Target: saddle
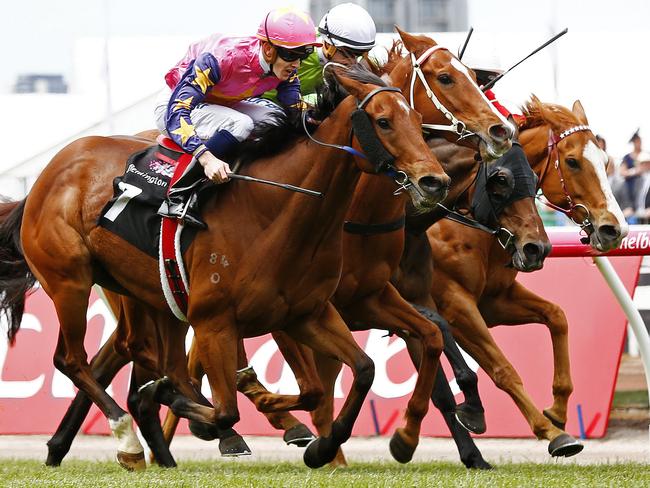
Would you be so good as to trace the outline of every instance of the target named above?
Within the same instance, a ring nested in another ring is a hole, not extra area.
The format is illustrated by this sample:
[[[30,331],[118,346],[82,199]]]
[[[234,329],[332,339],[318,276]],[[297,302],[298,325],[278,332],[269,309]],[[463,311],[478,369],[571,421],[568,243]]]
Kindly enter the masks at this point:
[[[156,214],[166,196],[174,175],[181,175],[192,159],[192,155],[185,152],[169,138],[160,135],[155,144],[131,155],[127,160],[124,174],[114,179],[113,183],[114,195],[99,215],[99,225],[159,261],[163,291],[173,313],[181,320],[186,320],[185,313],[187,305],[188,283],[182,261],[182,255],[192,242],[196,234],[196,228],[186,228],[175,219],[163,218]]]

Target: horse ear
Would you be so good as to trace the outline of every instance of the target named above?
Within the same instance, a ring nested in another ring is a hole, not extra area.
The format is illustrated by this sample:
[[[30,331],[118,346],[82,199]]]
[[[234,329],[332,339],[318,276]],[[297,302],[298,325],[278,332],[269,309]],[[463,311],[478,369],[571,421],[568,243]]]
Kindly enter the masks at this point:
[[[426,36],[420,35],[412,35],[407,32],[403,31],[396,25],[395,27],[400,37],[405,48],[410,52],[417,55],[422,53],[427,49],[437,44],[433,39]]]
[[[354,96],[358,100],[362,100],[371,90],[370,86],[347,77],[339,72],[335,71],[335,75],[338,82],[348,93]]]
[[[576,100],[573,105],[572,110],[573,113],[577,118],[580,123],[584,125],[588,125],[588,121],[583,107],[580,101]]]

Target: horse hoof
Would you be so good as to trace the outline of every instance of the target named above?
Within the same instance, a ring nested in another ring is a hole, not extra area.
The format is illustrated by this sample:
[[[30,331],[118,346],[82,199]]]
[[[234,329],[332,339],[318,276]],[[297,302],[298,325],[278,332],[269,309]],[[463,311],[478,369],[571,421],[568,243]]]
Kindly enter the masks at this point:
[[[475,434],[483,434],[486,430],[486,425],[484,412],[472,411],[463,407],[465,405],[460,405],[456,410],[455,417],[459,424],[468,431]]]
[[[222,437],[219,442],[219,449],[222,457],[232,457],[247,456],[251,455],[251,450],[242,437],[237,433],[233,431],[235,433],[227,437]]]
[[[391,454],[395,460],[399,462],[404,464],[410,462],[413,456],[415,450],[415,446],[409,446],[404,439],[400,433],[400,429],[397,429],[393,435],[389,444],[389,449]]]
[[[48,454],[45,462],[46,466],[55,467],[60,467],[62,460],[68,452],[67,450],[54,448],[48,445]]]
[[[565,432],[554,439],[549,443],[548,450],[549,454],[554,457],[569,457],[580,453],[584,447],[580,442],[570,435]]]
[[[317,437],[308,444],[303,455],[303,460],[306,466],[313,469],[316,469],[321,467],[328,463],[332,462],[336,457],[338,450],[338,446],[332,449],[331,449],[324,443],[328,439],[321,437]],[[331,450],[333,452],[327,452]]]
[[[207,441],[211,441],[219,438],[220,434],[219,429],[214,425],[196,421],[188,420],[188,425],[190,432],[196,437],[202,440]]]
[[[495,468],[492,465],[483,459],[481,455],[477,457],[469,460],[463,461],[464,465],[469,469],[484,470],[491,470]]]
[[[566,422],[562,422],[553,417],[550,413],[549,410],[543,410],[543,415],[556,427],[564,431],[566,426]]]
[[[136,453],[135,454],[118,451],[117,456],[117,460],[120,465],[128,471],[142,471],[146,469],[146,464],[145,459],[144,452]]]
[[[283,439],[287,445],[294,445],[298,447],[306,447],[310,442],[316,438],[307,426],[301,423],[288,429],[284,434]]]

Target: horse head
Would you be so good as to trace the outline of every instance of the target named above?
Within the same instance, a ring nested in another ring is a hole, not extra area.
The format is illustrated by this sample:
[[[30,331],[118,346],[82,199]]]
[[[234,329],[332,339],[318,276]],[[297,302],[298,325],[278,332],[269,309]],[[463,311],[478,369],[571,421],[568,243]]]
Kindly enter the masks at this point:
[[[619,246],[628,229],[621,210],[612,193],[606,174],[607,154],[598,146],[595,136],[588,126],[588,121],[581,103],[576,101],[571,110],[558,105],[541,103],[534,95],[526,106],[524,111],[527,119],[522,129],[522,142],[527,148],[529,144],[532,151],[527,151],[531,160],[536,159],[535,170],[539,177],[539,186],[552,207],[565,213],[586,232],[591,246],[598,251],[607,251]]]
[[[480,151],[485,159],[499,157],[510,148],[514,127],[496,109],[483,93],[477,84],[475,74],[465,66],[447,49],[435,43],[431,38],[421,35],[412,35],[397,29],[408,55],[403,58],[395,46],[391,51],[385,70],[393,81],[403,89],[412,106],[423,115],[423,128],[436,131],[451,142],[455,142]]]
[[[356,109],[352,108],[353,144],[360,148],[365,157],[355,157],[360,170],[370,173],[384,173],[395,179],[402,189],[407,191],[415,208],[419,211],[429,210],[446,197],[450,181],[439,162],[428,148],[422,136],[421,129],[422,118],[415,110],[411,109],[399,89],[387,86],[382,80],[368,72],[363,74],[357,67],[344,72],[336,71],[336,80],[354,99]]]
[[[516,141],[507,153],[493,163],[480,165],[471,198],[472,213],[477,222],[491,230],[501,246],[511,256],[510,264],[519,271],[530,272],[541,268],[544,260],[551,250],[551,245],[535,205],[535,197],[537,186],[537,178],[532,169],[521,146]]]

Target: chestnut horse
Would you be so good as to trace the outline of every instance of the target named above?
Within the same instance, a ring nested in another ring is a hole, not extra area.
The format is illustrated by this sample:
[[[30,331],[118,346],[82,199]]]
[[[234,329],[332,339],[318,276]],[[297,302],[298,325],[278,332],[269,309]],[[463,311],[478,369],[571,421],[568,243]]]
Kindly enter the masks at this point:
[[[428,38],[411,36],[405,33],[401,33],[407,47],[419,57],[428,52],[427,57],[421,68],[427,81],[438,94],[437,106],[450,107],[455,111],[450,118],[463,123],[455,126],[454,131],[462,131],[464,126],[471,132],[466,139],[467,143],[480,144],[488,153],[499,154],[509,147],[508,135],[512,132],[506,120],[496,115],[492,107],[469,76],[467,70],[445,49],[434,48],[435,43]],[[391,197],[394,189],[390,181],[364,177],[360,185],[365,191],[358,191],[358,210],[353,217],[356,221],[367,222],[376,219],[382,221],[404,214],[404,200]],[[371,274],[364,278],[366,288],[370,287],[372,299],[385,288],[392,268],[396,267],[400,252],[401,234],[393,233],[384,244],[378,241],[378,248],[389,252],[386,263],[379,267],[365,266],[362,272],[379,270],[379,277]],[[69,447],[71,441],[85,414],[82,400],[75,399],[72,408],[76,411],[67,416],[48,445],[58,464]],[[400,327],[420,335],[426,322],[393,292],[386,297],[395,301],[409,322]],[[432,105],[424,120],[431,124],[443,124],[448,120],[444,112],[440,112],[426,95],[427,90],[422,90],[418,81],[415,100],[416,105]],[[411,417],[407,412],[408,447],[403,449],[408,453],[400,457],[409,457],[417,442],[417,434],[422,413],[419,404],[417,415]],[[293,416],[280,414],[273,417],[276,427],[288,429],[300,426]],[[258,402],[267,411],[273,408],[288,408],[288,404],[269,403],[268,396]],[[377,199],[378,204],[372,204],[369,195],[376,194],[378,188],[386,196]],[[427,367],[424,379],[435,376],[435,368]],[[367,251],[365,250],[349,262],[357,262],[365,258]],[[425,382],[423,387],[418,386],[415,398],[419,397],[419,390],[431,388]],[[249,380],[245,385],[240,382],[242,388],[250,392],[251,384]],[[239,377],[250,379],[250,375],[243,374]],[[410,58],[405,58],[405,63],[411,64]],[[101,368],[102,375],[107,371]],[[409,89],[408,81],[405,88]],[[425,371],[421,364],[420,370]],[[285,342],[276,336],[280,342]]]
[[[404,235],[399,225],[390,226],[403,219],[406,201],[392,197],[394,188],[389,181],[363,177],[346,218],[351,223],[346,227],[359,229],[354,233],[346,232],[343,239],[343,272],[333,302],[352,331],[371,327],[411,335],[421,341],[427,320],[400,296],[389,282],[392,273],[396,269],[402,252]],[[450,53],[425,36],[413,36],[399,31],[406,49],[420,60],[416,69],[421,69],[428,88],[433,85],[436,89],[421,89],[420,78],[414,88],[411,82],[417,76],[411,57],[406,55],[391,71],[391,80],[410,95],[415,108],[423,115],[423,123],[439,126],[446,121],[445,105],[455,108],[450,120],[459,122],[452,133],[458,138],[458,131],[467,131],[465,143],[481,147],[488,154],[500,154],[509,148],[512,127],[488,102],[465,67]],[[420,391],[431,391],[437,372],[418,360],[418,378],[413,395],[405,414],[406,427],[397,429],[390,443],[391,453],[399,462],[409,462],[417,445],[421,421],[429,408],[421,400]],[[311,416],[320,435],[327,435],[331,428],[333,401],[333,385],[342,364],[338,361],[318,355],[315,364],[326,389],[326,396]],[[301,350],[287,338],[274,334],[283,354],[289,360],[300,385],[309,385],[313,366],[304,362],[310,355],[310,351]],[[241,372],[240,379],[241,390],[265,413],[272,407],[286,409],[286,405],[280,406],[279,396],[268,393],[250,372]],[[293,416],[274,414],[269,416],[274,426],[287,430],[298,423]],[[202,374],[197,355],[190,350],[189,370],[197,380]],[[469,107],[479,107],[482,118],[470,117]],[[530,198],[524,212],[528,214],[537,213]],[[532,231],[530,242],[537,242],[539,236]],[[464,96],[452,98],[462,87]],[[378,195],[375,201],[367,198],[368,194]],[[471,174],[473,167],[464,167],[465,172]],[[167,432],[174,429],[172,425],[167,425]],[[544,259],[541,252],[535,259]],[[340,455],[338,462],[344,462]]]
[[[292,338],[328,356],[343,360],[354,371],[354,385],[328,437],[317,439],[304,454],[309,466],[320,466],[332,460],[341,444],[346,441],[374,377],[373,363],[358,346],[329,299],[335,290],[340,276],[342,223],[359,178],[360,170],[375,171],[376,167],[361,159],[343,155],[337,147],[323,147],[302,138],[275,155],[253,161],[247,169],[251,175],[305,186],[324,192],[322,200],[234,182],[207,201],[204,210],[210,231],[199,232],[185,255],[191,293],[187,315],[195,333],[201,362],[207,374],[216,408],[206,408],[203,421],[227,430],[239,420],[236,399],[237,342],[241,339],[282,329]],[[112,180],[121,173],[129,155],[147,146],[140,139],[121,137],[87,137],[71,143],[54,157],[35,183],[28,197],[13,210],[19,225],[3,226],[3,242],[20,234],[22,247],[12,245],[1,250],[19,263],[26,280],[36,277],[55,305],[61,329],[54,360],[57,368],[63,372],[101,408],[119,442],[118,459],[128,468],[142,467],[142,448],[133,431],[130,417],[104,390],[93,376],[83,347],[89,292],[100,271],[108,272],[118,284],[149,307],[166,311],[156,262],[97,225],[100,212],[112,195]],[[420,137],[420,116],[408,107],[402,95],[390,91],[376,76],[358,80],[342,76],[340,82],[352,96],[345,100],[314,134],[326,144],[347,143],[352,129],[350,114],[363,108],[379,142],[394,159],[394,170],[403,172],[414,189],[414,206],[429,209],[445,196],[449,180]],[[435,324],[430,324],[425,350],[435,370],[442,343]],[[209,259],[215,253],[227,256],[229,266],[219,268],[219,284],[210,279],[216,266]],[[15,318],[22,314],[24,299],[1,303]],[[191,398],[194,394],[187,378],[173,378],[174,386]],[[12,319],[8,337],[12,340],[21,323]],[[178,351],[185,353],[182,339],[178,340]]]
[[[401,221],[405,212],[404,203],[391,197],[392,188],[385,185],[382,191],[372,193],[378,195],[385,194],[384,198],[374,202],[366,198],[364,191],[358,191],[347,216],[355,231],[345,233],[343,241],[344,260],[343,273],[333,302],[352,331],[373,327],[418,337],[417,324],[423,322],[423,317],[398,295],[388,279],[397,267],[403,246],[404,235],[399,226],[385,225]],[[451,57],[446,66],[440,66],[434,57],[420,65],[428,84],[432,82],[443,95],[438,95],[439,99],[449,104],[450,85],[455,86],[470,78],[467,69],[443,49],[445,55]],[[415,90],[410,84],[415,75],[411,58],[407,56],[394,66],[390,76],[393,81],[401,80],[401,87],[414,93],[414,105],[429,124],[441,124],[439,107],[427,95],[427,90]],[[326,389],[326,398],[314,412],[312,418],[320,434],[326,434],[332,426],[333,386],[341,366],[340,362],[318,356],[315,363]],[[409,426],[409,414],[416,406],[417,391],[415,391],[406,414],[407,427],[396,431],[390,445],[392,455],[400,462],[410,461],[418,440],[419,425],[427,409],[418,410],[417,432]],[[472,133],[464,143],[486,144],[488,154],[499,154],[507,147],[500,138],[503,133],[511,135],[508,123],[494,115],[496,122],[505,122],[505,126],[496,124],[483,131],[470,120],[465,125]],[[288,345],[288,339],[274,335],[283,353],[292,367],[300,384],[309,383],[309,374],[314,368],[301,359],[309,357],[309,351],[296,352],[296,345]],[[261,411],[267,412],[269,403],[276,403],[278,396],[270,394],[252,377],[248,378],[240,376],[241,391],[254,401]],[[543,250],[548,244],[545,234],[541,236],[536,232],[541,226],[541,220],[518,227],[521,249],[529,245]],[[400,33],[406,48],[420,59],[437,46],[430,38]],[[285,430],[295,426],[297,421],[292,416],[269,415],[272,425]],[[474,94],[487,108],[487,112],[494,114],[494,110],[472,80],[463,104]],[[531,194],[527,200],[518,202],[516,211],[524,215],[537,215]],[[201,378],[202,372],[195,353],[190,349],[189,373],[196,379]],[[456,169],[460,190],[477,165],[464,166]],[[546,251],[522,258],[533,266],[540,266]],[[423,371],[427,371],[431,385],[437,372],[423,369],[418,360],[419,369],[418,382],[423,379]],[[383,182],[365,177],[360,183],[360,189],[367,185],[378,186]],[[468,462],[480,465],[484,463],[480,455]],[[174,428],[168,415],[166,433]],[[495,147],[493,139],[484,139],[487,134],[495,137],[499,146]],[[377,250],[371,256],[367,252],[368,247]],[[343,456],[338,456],[337,463],[344,463]],[[545,244],[539,244],[540,236]]]
[[[568,399],[573,389],[570,374],[568,348],[568,323],[560,307],[545,300],[528,290],[516,281],[517,272],[522,269],[492,236],[448,220],[440,220],[424,234],[427,224],[419,221],[409,241],[395,283],[402,294],[415,302],[431,306],[432,298],[440,312],[450,324],[460,345],[473,356],[499,388],[509,393],[526,418],[536,436],[550,441],[549,450],[550,454],[570,456],[581,451],[583,446],[564,432]],[[602,252],[617,247],[627,232],[627,226],[610,190],[605,174],[606,156],[597,146],[580,101],[575,102],[572,110],[554,104],[543,104],[534,97],[525,107],[526,120],[520,132],[520,139],[539,181],[538,185],[551,204],[574,218],[585,230],[593,247]],[[488,333],[488,328],[497,325],[518,325],[532,322],[546,324],[551,334],[554,354],[553,405],[540,413],[523,387],[521,379]],[[468,437],[463,444],[465,450],[473,443]],[[467,151],[461,150],[468,160],[472,155]]]

